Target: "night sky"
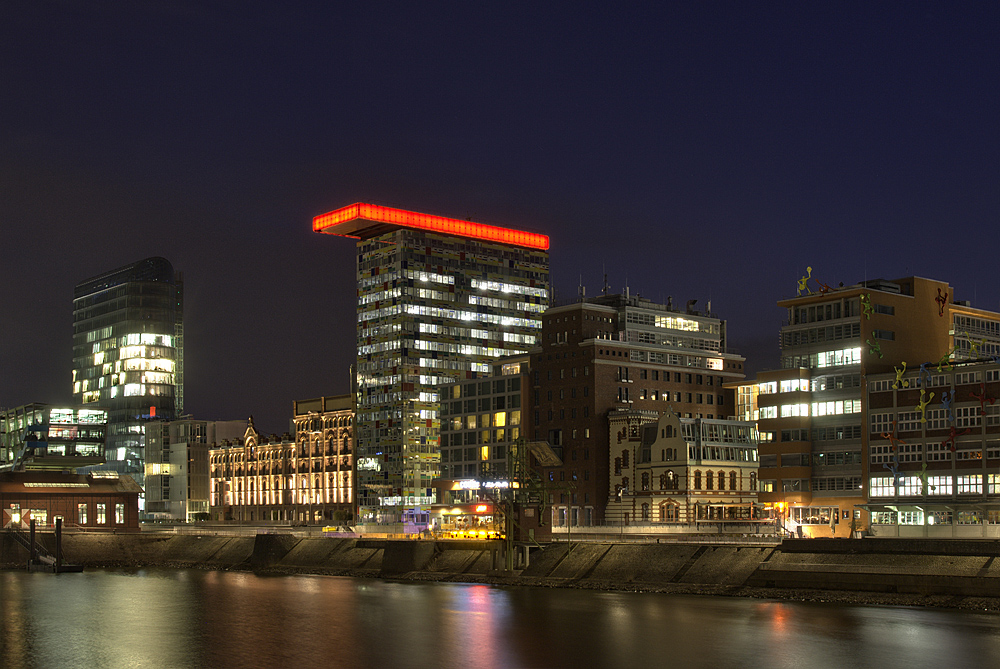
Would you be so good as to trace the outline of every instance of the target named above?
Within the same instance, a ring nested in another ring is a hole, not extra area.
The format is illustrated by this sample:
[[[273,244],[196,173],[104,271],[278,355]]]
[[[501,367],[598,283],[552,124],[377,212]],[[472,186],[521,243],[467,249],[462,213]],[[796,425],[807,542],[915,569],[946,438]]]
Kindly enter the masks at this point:
[[[311,217],[359,200],[542,232],[551,236],[551,270],[557,302],[573,299],[582,280],[589,297],[600,292],[605,271],[612,289],[679,304],[695,298],[729,322],[730,347],[747,356],[750,372],[778,366],[779,299],[791,296],[807,264],[825,284],[916,275],[951,281],[956,297],[988,309],[1000,309],[997,272],[1000,204],[1000,22],[995,3],[687,3],[588,8],[588,3],[316,3],[6,0],[0,4],[0,260],[0,406],[70,400],[72,288],[86,277],[153,255],[165,256],[186,276],[186,411],[203,420],[254,419],[265,432],[286,431],[293,400],[347,392],[355,339],[354,241],[311,233]]]

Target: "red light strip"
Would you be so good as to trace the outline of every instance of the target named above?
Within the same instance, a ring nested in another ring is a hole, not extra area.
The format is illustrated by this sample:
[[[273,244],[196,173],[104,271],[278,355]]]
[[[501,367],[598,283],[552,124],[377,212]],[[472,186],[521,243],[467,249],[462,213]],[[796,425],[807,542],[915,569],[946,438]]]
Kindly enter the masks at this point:
[[[549,238],[545,235],[415,212],[365,203],[357,203],[314,217],[313,231],[347,236],[358,237],[358,230],[354,229],[349,233],[338,232],[335,227],[354,220],[364,220],[372,222],[444,233],[458,236],[545,250],[549,248]]]

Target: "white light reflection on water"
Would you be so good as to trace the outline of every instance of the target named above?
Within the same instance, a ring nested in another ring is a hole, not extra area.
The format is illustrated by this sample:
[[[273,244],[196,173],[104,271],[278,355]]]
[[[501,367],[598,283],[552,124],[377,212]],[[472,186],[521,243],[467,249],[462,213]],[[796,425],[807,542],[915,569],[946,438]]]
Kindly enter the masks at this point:
[[[742,599],[536,588],[503,588],[466,584],[405,583],[318,576],[265,577],[229,572],[149,570],[134,573],[98,572],[59,575],[0,572],[0,667],[110,667],[532,667],[741,666],[794,667],[991,666],[1000,655],[1000,618],[992,614],[899,607],[859,607]]]

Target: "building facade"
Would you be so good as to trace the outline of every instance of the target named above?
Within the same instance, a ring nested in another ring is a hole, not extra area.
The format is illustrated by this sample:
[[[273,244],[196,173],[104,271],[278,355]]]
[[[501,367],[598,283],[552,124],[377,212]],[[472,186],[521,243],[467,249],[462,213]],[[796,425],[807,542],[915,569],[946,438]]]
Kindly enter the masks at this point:
[[[848,536],[852,530],[866,530],[869,518],[862,505],[870,498],[871,442],[867,385],[874,376],[921,371],[977,356],[1000,355],[1000,314],[972,308],[968,303],[955,301],[953,289],[946,283],[916,276],[889,281],[879,279],[845,287],[821,286],[820,292],[810,292],[800,281],[799,296],[778,303],[789,315],[781,331],[781,369],[762,372],[752,383],[742,384],[738,390],[742,418],[757,420],[760,432],[760,499],[789,531],[808,536]]]
[[[148,519],[187,522],[209,519],[210,483],[208,453],[209,444],[225,440],[239,440],[246,432],[246,421],[206,421],[183,417],[173,421],[152,421],[146,424],[145,514]]]
[[[493,365],[493,374],[473,380],[458,381],[441,388],[441,479],[455,481],[504,480],[508,478],[507,463],[510,446],[523,437],[523,412],[529,396],[530,380],[528,372],[529,355],[513,356]]]
[[[3,510],[3,528],[12,525],[27,529],[32,518],[38,528],[53,528],[58,518],[63,520],[63,527],[101,531],[139,531],[138,499],[142,490],[130,476],[119,477],[115,472],[93,472],[89,474],[74,474],[57,471],[29,471],[0,472],[0,506]]]
[[[536,344],[541,325],[540,315],[549,302],[548,238],[543,235],[361,203],[314,218],[314,231],[357,238],[357,408],[359,475],[357,495],[361,522],[367,525],[410,523],[427,516],[435,496],[432,481],[440,476],[440,391],[445,384],[491,374],[498,357],[525,353]]]
[[[995,358],[914,369],[897,376],[896,372],[872,375],[867,378],[868,434],[868,499],[865,507],[871,515],[870,530],[874,536],[983,538],[1000,536],[1000,402],[1000,359]]]
[[[142,485],[145,467],[145,422],[159,418],[171,420],[179,416],[183,408],[183,279],[164,258],[151,257],[83,281],[75,288],[73,320],[73,398],[76,403],[101,407],[108,410],[108,432],[105,450],[106,466],[116,471],[129,474]]]
[[[241,441],[214,443],[209,450],[211,517],[216,520],[236,520],[246,522],[276,522],[300,524],[353,523],[356,516],[355,448],[353,399],[349,394],[295,402],[295,435],[269,439],[257,432],[251,418]]]
[[[108,414],[106,410],[92,407],[77,407],[35,403],[0,412],[0,469],[23,468],[37,469],[72,470],[103,463]]]
[[[606,512],[607,522],[625,525],[643,525],[688,531],[711,527],[713,531],[720,526],[736,525],[745,530],[760,520],[756,505],[757,493],[758,448],[756,428],[753,422],[699,418],[680,418],[670,408],[659,414],[650,410],[619,409],[611,412],[608,417],[612,447],[609,500]],[[555,517],[554,525],[564,524],[563,518]]]
[[[725,322],[709,312],[696,310],[692,301],[682,310],[627,294],[598,296],[555,307],[544,312],[541,345],[531,356],[532,391],[527,423],[533,441],[548,443],[555,458],[537,466],[543,478],[563,491],[546,493],[555,509],[556,528],[563,518],[568,526],[601,525],[608,521],[605,512],[612,486],[609,415],[618,410],[644,410],[655,416],[669,408],[682,418],[724,418],[735,414],[734,392],[723,384],[742,379],[744,358],[727,350]]]

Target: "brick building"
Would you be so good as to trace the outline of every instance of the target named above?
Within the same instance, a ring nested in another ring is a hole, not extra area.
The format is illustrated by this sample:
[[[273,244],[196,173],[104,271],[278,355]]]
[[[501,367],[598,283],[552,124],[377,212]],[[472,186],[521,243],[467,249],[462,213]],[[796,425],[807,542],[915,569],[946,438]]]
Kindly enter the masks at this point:
[[[669,408],[682,418],[724,418],[735,414],[734,392],[723,385],[743,378],[744,358],[727,350],[725,322],[708,312],[696,311],[692,300],[683,311],[630,295],[604,295],[548,309],[543,315],[541,347],[531,353],[532,391],[527,423],[533,440],[548,442],[559,463],[539,468],[543,477],[565,491],[549,493],[553,527],[603,525],[606,521],[605,508],[614,490],[609,475],[609,412],[625,409],[644,410],[657,414]]]

